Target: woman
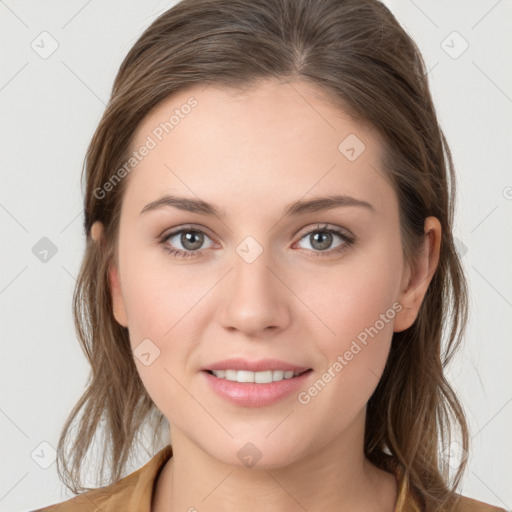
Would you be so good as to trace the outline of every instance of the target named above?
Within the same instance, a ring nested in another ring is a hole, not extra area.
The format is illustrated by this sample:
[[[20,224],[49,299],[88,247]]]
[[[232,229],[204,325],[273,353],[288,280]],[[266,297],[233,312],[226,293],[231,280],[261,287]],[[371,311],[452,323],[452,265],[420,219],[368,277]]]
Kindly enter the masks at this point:
[[[86,159],[85,229],[88,243],[73,302],[78,333],[92,367],[92,380],[64,426],[58,448],[60,478],[79,496],[40,510],[217,511],[244,510],[428,511],[501,510],[455,493],[466,464],[469,436],[463,410],[442,371],[461,339],[467,315],[466,282],[453,241],[454,171],[449,149],[438,123],[420,52],[386,7],[375,0],[184,0],[158,18],[141,36],[120,66],[110,101],[90,145]],[[109,470],[108,485],[96,490],[82,486],[81,475],[85,457],[101,425],[104,429],[104,462]],[[149,423],[157,450],[157,436],[169,428],[170,440],[142,469],[121,478],[135,442]]]

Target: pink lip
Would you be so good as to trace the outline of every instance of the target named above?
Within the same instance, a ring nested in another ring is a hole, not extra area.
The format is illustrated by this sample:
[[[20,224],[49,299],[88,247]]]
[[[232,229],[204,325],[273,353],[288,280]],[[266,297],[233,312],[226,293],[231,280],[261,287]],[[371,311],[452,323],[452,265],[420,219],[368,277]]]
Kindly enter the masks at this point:
[[[294,365],[275,360],[265,360],[254,362],[238,359],[229,359],[211,365],[201,371],[209,386],[217,395],[238,406],[247,407],[262,407],[272,405],[302,388],[312,372],[308,368]],[[299,372],[305,372],[300,375],[289,379],[284,379],[280,381],[262,384],[250,383],[241,383],[216,377],[206,371],[208,370],[229,369],[253,371],[274,370],[280,370]]]
[[[255,361],[250,361],[240,358],[231,358],[224,360],[209,365],[202,368],[202,370],[223,370],[228,369],[252,371],[255,372],[269,370],[279,370],[299,372],[304,372],[310,368],[307,367],[295,365],[274,359],[267,359]]]

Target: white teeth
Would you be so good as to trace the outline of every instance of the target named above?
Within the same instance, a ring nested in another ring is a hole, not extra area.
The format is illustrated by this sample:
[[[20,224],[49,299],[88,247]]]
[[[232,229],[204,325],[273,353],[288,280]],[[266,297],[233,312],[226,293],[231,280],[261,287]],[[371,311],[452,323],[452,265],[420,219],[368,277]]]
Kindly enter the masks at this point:
[[[284,371],[280,370],[273,370],[272,375],[272,379],[273,381],[277,381],[282,380],[284,375]]]
[[[232,381],[237,381],[237,373],[239,373],[235,370],[225,370],[225,379]]]
[[[227,370],[211,370],[211,371],[215,377],[232,381],[236,381],[242,383],[267,383],[280,381],[284,379],[289,379],[300,374],[300,372],[277,370],[269,370],[256,372],[243,370],[225,369]]]
[[[273,373],[270,369],[269,371],[254,372],[254,382],[259,383],[269,383],[273,381]]]
[[[250,371],[238,371],[236,375],[236,378],[237,382],[254,382],[255,378],[255,373]]]

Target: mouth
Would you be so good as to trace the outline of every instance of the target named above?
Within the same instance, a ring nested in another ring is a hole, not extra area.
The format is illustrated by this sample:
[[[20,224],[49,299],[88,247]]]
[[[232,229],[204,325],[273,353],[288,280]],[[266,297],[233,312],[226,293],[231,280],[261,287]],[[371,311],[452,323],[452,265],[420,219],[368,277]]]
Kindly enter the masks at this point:
[[[229,381],[241,383],[247,383],[266,384],[274,382],[278,382],[283,380],[296,378],[304,374],[312,371],[312,369],[300,370],[286,370],[282,369],[272,370],[271,369],[259,371],[228,369],[218,369],[216,370],[205,370],[205,372],[219,379],[223,379]]]
[[[232,404],[241,407],[264,407],[272,405],[288,398],[308,384],[314,369],[304,366],[300,366],[275,359],[267,359],[255,361],[251,361],[241,358],[232,358],[210,364],[202,368],[200,373],[204,375],[207,386],[218,396]]]

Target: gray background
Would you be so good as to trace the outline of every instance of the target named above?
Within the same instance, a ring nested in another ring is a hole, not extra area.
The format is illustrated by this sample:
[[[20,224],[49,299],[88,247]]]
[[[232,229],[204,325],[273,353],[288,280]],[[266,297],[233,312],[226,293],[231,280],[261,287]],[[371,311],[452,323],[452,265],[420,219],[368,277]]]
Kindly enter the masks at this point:
[[[114,77],[125,53],[155,17],[175,3],[167,1],[0,1],[2,64],[0,72],[1,127],[0,224],[2,242],[0,276],[1,338],[0,448],[1,452],[0,511],[25,511],[71,498],[57,477],[53,454],[63,422],[84,388],[89,369],[75,336],[71,313],[71,297],[83,250],[80,175],[85,150],[107,102]],[[511,159],[512,63],[512,4],[511,0],[460,1],[388,0],[387,4],[420,47],[426,61],[437,110],[454,156],[459,186],[456,232],[470,283],[472,313],[465,347],[450,369],[450,379],[461,396],[471,427],[473,449],[461,493],[508,509],[512,507],[511,469],[512,386],[510,381],[512,309],[511,231],[512,189]],[[50,248],[44,263],[36,254],[49,243],[40,239],[47,237],[58,251],[53,255]],[[131,469],[143,464],[153,454],[145,453]],[[59,46],[50,56],[44,55],[54,44]]]

